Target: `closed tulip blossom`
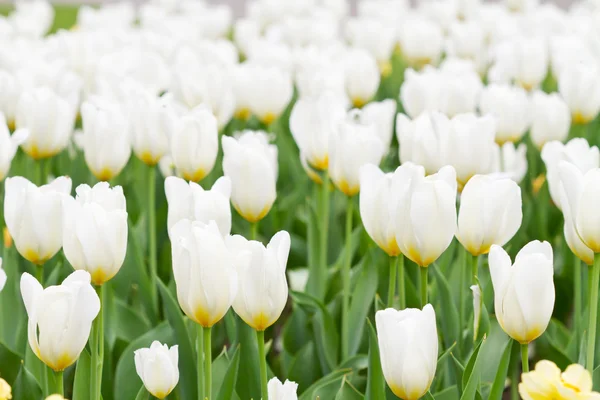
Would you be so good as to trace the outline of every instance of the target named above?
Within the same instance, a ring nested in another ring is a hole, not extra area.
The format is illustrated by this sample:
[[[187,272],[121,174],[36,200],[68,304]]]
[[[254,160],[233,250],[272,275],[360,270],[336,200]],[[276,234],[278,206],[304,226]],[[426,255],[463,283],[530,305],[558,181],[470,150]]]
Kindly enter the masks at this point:
[[[549,324],[555,301],[555,291],[553,279],[554,270],[553,265],[553,252],[549,242],[532,241],[522,248],[517,255],[514,263],[512,263],[509,256],[501,246],[493,245],[489,254],[489,266],[495,295],[494,300],[496,316],[501,327],[510,337],[522,344],[528,344],[543,334]]]
[[[223,174],[231,179],[232,187],[231,201],[237,212],[248,221],[253,223],[262,220],[270,210],[276,198],[276,184],[278,172],[277,147],[269,143],[267,133],[260,131],[243,131],[237,138],[226,136],[222,136],[223,155]]]
[[[387,99],[380,102],[371,102],[363,107],[361,111],[361,122],[374,124],[376,128],[376,133],[384,144],[386,153],[388,152],[392,141],[394,130],[394,124],[396,112],[396,102],[391,99]]]
[[[593,391],[593,383],[591,374],[582,366],[578,364],[569,365],[563,373],[557,365],[550,361],[546,360],[542,360],[537,363],[534,370],[522,374],[521,381],[518,386],[519,394],[523,400],[540,400],[569,399],[594,400],[600,398],[600,393]]]
[[[227,177],[221,177],[215,182],[210,190],[206,190],[196,183],[192,182],[187,182],[179,177],[168,177],[165,181],[165,192],[168,204],[168,209],[167,226],[169,231],[178,222],[183,219],[188,219],[192,221],[199,221],[207,224],[213,219],[217,225],[220,232],[223,236],[229,235],[231,230],[231,209],[230,205],[231,187],[231,180]]]
[[[6,178],[5,187],[4,216],[6,225],[18,251],[27,260],[38,265],[42,265],[56,254],[62,246],[63,224],[63,200],[71,193],[71,178],[61,177],[46,185],[38,187],[23,177]]]
[[[600,110],[600,76],[598,72],[598,67],[590,63],[570,63],[562,69],[558,78],[558,91],[568,105],[571,112],[572,120],[573,124],[586,124],[595,119]]]
[[[164,399],[170,394],[177,384],[179,380],[178,355],[178,346],[176,345],[169,348],[165,343],[164,345],[157,341],[153,341],[149,348],[143,348],[139,349],[134,352],[134,358],[137,375],[139,376],[148,392],[158,399]]]
[[[332,181],[341,192],[350,197],[358,193],[360,188],[360,168],[367,163],[378,165],[383,157],[385,150],[383,143],[376,133],[376,125],[362,122],[362,115],[360,110],[352,110],[340,124],[338,130],[330,137],[329,148],[330,153],[329,170]]]
[[[198,182],[208,175],[213,168],[216,160],[219,146],[218,135],[218,123],[216,118],[208,108],[200,106],[194,109],[189,113],[181,117],[174,123],[170,143],[171,157],[176,168],[183,178],[190,181]]]
[[[33,353],[45,364],[55,371],[62,371],[75,362],[88,341],[92,323],[100,311],[100,300],[90,282],[91,278],[87,271],[75,271],[65,279],[61,285],[44,288],[34,277],[27,273],[22,274],[20,287],[23,300],[29,318],[28,323],[28,340]]]
[[[67,101],[48,88],[44,87],[23,92],[18,101],[15,122],[16,128],[26,130],[27,138],[21,145],[23,151],[36,160],[51,157],[61,152],[67,145],[71,137],[74,127],[76,112],[75,108]]]
[[[298,400],[297,392],[298,384],[294,382],[287,380],[283,383],[276,377],[273,377],[268,383],[268,394],[270,400]]]
[[[493,156],[493,172],[503,176],[508,177],[518,183],[520,183],[526,175],[528,167],[527,156],[527,146],[524,142],[516,146],[513,142],[507,142],[502,145],[496,145]]]
[[[107,181],[119,175],[129,160],[131,153],[131,146],[129,138],[129,124],[120,104],[103,101],[96,104],[87,102],[82,105],[81,110],[83,129],[82,144],[86,163],[97,179]]]
[[[288,294],[288,286],[286,276],[286,267],[291,243],[289,234],[285,231],[281,231],[274,235],[266,247],[260,242],[246,239],[238,234],[228,238],[227,243],[228,248],[236,259],[238,280],[238,291],[233,306],[235,311],[249,326],[258,331],[263,331],[277,321],[286,305]]]
[[[434,67],[427,66],[420,71],[416,71],[410,68],[405,71],[404,77],[404,81],[400,89],[400,98],[404,109],[407,115],[415,119],[425,112],[440,111],[440,102],[442,83],[443,79],[440,73]]]
[[[495,46],[492,50],[494,62],[489,71],[490,82],[499,83],[509,83],[514,81],[520,86],[527,90],[532,90],[538,88],[544,80],[548,72],[549,54],[547,39],[541,36],[530,36],[517,35],[515,38],[504,41]]]
[[[350,43],[353,47],[365,49],[376,59],[382,75],[387,76],[392,72],[390,60],[394,47],[396,36],[396,31],[393,25],[384,23],[381,19],[366,17],[350,18],[346,24],[346,35]]]
[[[399,32],[399,40],[402,51],[402,55],[412,67],[419,68],[427,64],[433,64],[437,62],[441,56],[444,44],[444,35],[440,26],[423,16],[417,17],[410,17],[402,23]]]
[[[401,252],[407,257],[421,267],[426,267],[435,261],[449,246],[456,232],[457,226],[456,196],[457,190],[456,173],[453,167],[445,166],[437,173],[426,177],[423,167],[410,163],[404,163],[396,172],[399,176],[400,187],[405,187],[399,198],[396,213],[396,240]]]
[[[429,389],[435,375],[438,355],[438,341],[435,312],[432,306],[428,303],[422,310],[416,309],[407,309],[399,311],[391,308],[378,311],[375,316],[382,369],[386,382],[393,393],[400,398],[406,400],[417,400],[426,394]]]
[[[545,143],[552,141],[557,141],[561,142],[567,139],[571,123],[571,117],[569,107],[559,94],[555,93],[549,94],[539,91],[533,93],[531,100],[531,111],[532,115],[531,120],[530,134],[531,140],[541,150]]]
[[[173,271],[177,289],[177,297],[180,305],[185,314],[193,321],[205,328],[209,328],[222,319],[233,303],[238,289],[238,275],[234,264],[235,260],[230,250],[226,247],[225,241],[214,220],[207,224],[197,221],[193,222],[185,219],[180,221],[171,228],[170,235],[172,249]]]
[[[346,79],[346,91],[354,107],[361,107],[368,103],[375,95],[379,86],[380,80],[380,70],[374,57],[364,49],[351,49],[346,54],[344,60],[344,72]]]
[[[530,116],[529,99],[525,90],[514,86],[496,84],[492,84],[484,88],[480,99],[479,108],[482,115],[490,115],[494,118],[496,125],[496,141],[501,145],[507,142],[516,142],[523,136],[529,127],[530,123]]]
[[[27,131],[23,130],[18,130],[11,136],[9,132],[4,115],[0,113],[0,181],[4,179],[8,174],[13,159],[20,144],[22,144],[28,137]]]
[[[523,218],[521,192],[520,187],[512,180],[508,178],[497,178],[487,175],[476,175],[466,184],[462,192],[458,217],[458,226],[456,237],[467,250],[474,256],[488,253],[493,244],[502,246],[514,236],[520,227]]]
[[[83,184],[76,189],[76,198],[69,197],[65,199],[64,207],[63,234],[63,250],[68,261],[77,270],[84,270],[90,273],[92,282],[96,285],[102,285],[117,274],[124,262],[127,248],[128,224],[128,215],[126,209],[126,201],[121,186],[111,188],[107,182],[100,182],[93,187]]]

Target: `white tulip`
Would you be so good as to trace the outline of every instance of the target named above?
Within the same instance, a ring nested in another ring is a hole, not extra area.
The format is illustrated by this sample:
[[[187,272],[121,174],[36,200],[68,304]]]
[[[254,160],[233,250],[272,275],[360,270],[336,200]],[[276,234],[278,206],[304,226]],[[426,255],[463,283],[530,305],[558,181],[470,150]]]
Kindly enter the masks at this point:
[[[168,396],[178,383],[179,379],[178,356],[178,346],[176,345],[169,348],[165,343],[164,345],[157,341],[153,341],[149,348],[142,348],[135,351],[134,356],[136,371],[148,392],[159,399],[163,399]]]
[[[71,179],[67,177],[60,177],[46,185],[38,187],[23,177],[6,178],[5,185],[5,191],[4,213],[6,225],[18,251],[25,258],[35,264],[42,265],[56,254],[62,246],[63,224],[62,220],[63,208],[63,199],[69,195],[71,190]]]
[[[528,37],[521,34],[500,43],[492,50],[494,62],[488,73],[490,82],[495,82],[508,84],[513,81],[526,90],[531,90],[539,87],[545,79],[548,72],[549,58],[549,47],[546,38],[541,36]]]
[[[106,102],[96,104],[85,102],[81,108],[81,112],[83,128],[83,149],[86,162],[93,174],[100,180],[107,181],[119,175],[129,160],[131,153],[131,146],[129,136],[129,125],[121,104]]]
[[[530,122],[529,99],[525,90],[521,88],[507,85],[491,84],[484,88],[481,94],[479,108],[482,115],[491,115],[494,119],[496,123],[496,142],[503,144],[507,142],[516,142],[523,136],[529,127]]]
[[[331,92],[327,91],[315,97],[309,97],[301,98],[295,103],[290,116],[290,130],[296,143],[300,150],[300,156],[304,160],[311,166],[319,170],[323,170],[327,169],[329,162],[329,138],[338,128],[339,123],[346,116],[345,99]]]
[[[451,25],[446,44],[446,51],[449,56],[470,60],[476,64],[478,72],[484,72],[486,61],[486,51],[485,32],[481,22],[474,20],[458,21]]]
[[[427,64],[432,64],[437,63],[442,54],[444,43],[444,36],[441,27],[424,16],[414,16],[408,18],[401,24],[399,32],[399,41],[403,56],[411,66],[419,68]]]
[[[370,102],[362,108],[360,113],[361,121],[368,124],[371,123],[375,125],[376,129],[376,134],[381,140],[384,145],[386,154],[388,152],[392,141],[394,130],[394,123],[396,112],[396,101],[391,99],[387,99],[380,102]]]
[[[361,107],[370,101],[376,93],[380,82],[380,73],[379,68],[375,59],[372,55],[365,50],[361,49],[351,49],[346,54],[344,60],[344,72],[346,80],[345,83],[347,93],[352,103],[356,107]]]
[[[471,285],[470,288],[472,292],[473,296],[473,306],[474,318],[473,318],[475,339],[477,338],[480,324],[481,312],[483,302],[482,299],[482,294],[481,289],[479,285]]]
[[[107,182],[100,182],[92,188],[84,184],[76,188],[76,198],[68,197],[64,200],[63,238],[63,249],[65,256],[75,270],[84,270],[90,273],[92,282],[96,285],[102,285],[117,274],[124,262],[127,249],[128,226],[127,221],[126,201],[121,186],[111,188]]]
[[[165,183],[165,192],[168,205],[168,212],[167,225],[169,232],[176,223],[183,219],[188,219],[192,221],[199,221],[207,224],[209,221],[214,220],[223,236],[229,235],[231,230],[231,211],[230,207],[231,185],[231,180],[227,177],[221,177],[215,182],[210,190],[204,190],[199,184],[192,182],[187,182],[180,178],[171,176],[166,178]]]
[[[503,246],[514,236],[520,227],[523,219],[521,192],[520,187],[512,180],[508,178],[497,178],[487,175],[476,175],[469,180],[461,194],[456,237],[465,248],[472,254],[476,256],[488,253],[493,244]]]
[[[55,11],[49,1],[43,0],[37,0],[33,1],[20,1],[15,3],[15,9],[8,18],[16,33],[20,35],[36,39],[42,38],[50,29],[55,15]]]
[[[477,102],[483,87],[480,77],[473,67],[465,71],[455,72],[451,71],[449,67],[445,70],[442,65],[441,70],[442,78],[440,82],[441,86],[439,92],[439,111],[450,117],[454,117],[460,114],[467,113],[474,113],[476,110]],[[453,59],[448,59],[444,61],[445,65],[452,65],[448,63]]]
[[[524,12],[534,10],[538,7],[539,0],[505,0],[504,2],[509,10],[513,12]]]
[[[570,63],[563,68],[558,78],[558,88],[559,92],[571,110],[572,120],[573,124],[586,124],[595,119],[600,110],[600,77],[599,70],[596,66],[585,63]]]
[[[0,181],[4,179],[8,175],[12,161],[17,151],[19,145],[21,145],[27,138],[28,134],[26,130],[18,130],[11,136],[4,116],[1,112],[0,114]]]
[[[250,18],[240,18],[235,21],[233,33],[233,41],[241,53],[245,55],[249,53],[249,50],[253,42],[260,39],[261,33],[261,27],[257,20]]]
[[[365,49],[378,61],[382,75],[390,74],[391,70],[390,58],[391,58],[395,43],[395,26],[388,24],[377,18],[369,18],[361,17],[349,19],[346,23],[346,35],[350,43],[353,47]]]
[[[529,343],[543,334],[550,321],[554,307],[555,298],[553,258],[552,248],[548,242],[532,241],[520,250],[513,264],[510,257],[502,247],[493,244],[489,254],[489,265],[494,291],[495,312],[499,323],[503,330],[512,338],[522,344]]]
[[[88,341],[92,323],[100,311],[100,300],[90,282],[90,275],[85,271],[74,271],[59,286],[51,286],[45,289],[34,277],[27,273],[22,274],[20,286],[22,298],[29,318],[28,323],[28,340],[32,351],[42,362],[55,371],[62,371],[74,363],[78,358]]]
[[[276,377],[275,377],[268,381],[268,395],[269,399],[274,400],[298,400],[297,391],[298,385],[294,382],[287,380],[283,383]]]
[[[21,84],[16,76],[4,70],[0,70],[0,110],[5,116],[8,126],[12,131],[15,127],[15,121],[17,102],[22,89]]]
[[[416,118],[425,112],[440,111],[440,102],[442,83],[442,77],[434,67],[426,66],[422,71],[418,72],[410,68],[405,71],[405,78],[400,90],[400,98],[405,111],[411,118]]]
[[[61,152],[67,145],[73,131],[76,113],[75,108],[67,101],[46,87],[24,91],[18,100],[15,123],[17,129],[27,130],[28,136],[21,146],[26,153],[36,160],[53,156]]]
[[[178,172],[187,180],[198,182],[208,175],[213,168],[216,160],[219,146],[218,139],[218,123],[216,118],[208,108],[199,106],[187,114],[177,119],[174,125],[170,141],[171,156],[174,164]]]
[[[394,173],[385,174],[376,166],[372,164],[366,164],[360,168],[360,212],[362,221],[366,231],[376,244],[390,256],[396,256],[400,254],[400,250],[396,241],[395,213],[401,193],[401,171],[399,167]]]
[[[261,38],[252,42],[249,51],[246,55],[246,61],[244,64],[251,64],[268,68],[275,68],[288,74],[294,71],[294,54],[292,50],[287,44],[273,40],[270,40],[265,38]]]
[[[438,173],[425,177],[425,171],[423,167],[410,163],[404,163],[396,172],[399,176],[400,187],[404,188],[399,198],[396,213],[396,240],[401,252],[412,261],[422,267],[426,267],[437,260],[442,253],[446,250],[452,241],[457,229],[456,194],[457,190],[456,173],[452,166],[444,166]]]
[[[571,123],[571,115],[567,104],[558,93],[547,94],[537,90],[531,97],[531,120],[530,137],[534,144],[540,149],[548,142],[553,141],[564,141],[568,136]]]
[[[233,256],[226,246],[225,241],[214,220],[206,224],[201,222],[184,219],[175,224],[170,231],[172,249],[173,271],[176,284],[178,301],[183,311],[189,318],[203,327],[211,327],[222,319],[232,305],[238,290],[238,279]]]
[[[231,200],[237,212],[248,221],[256,222],[262,219],[270,210],[276,198],[276,184],[278,172],[277,146],[269,144],[267,133],[260,131],[246,131],[241,133],[237,139],[227,136],[222,136],[223,155],[223,174],[231,179],[232,187]]]
[[[397,310],[390,308],[378,311],[375,315],[382,370],[386,381],[392,392],[401,399],[410,400],[417,400],[427,393],[435,375],[437,365],[438,349],[438,341],[435,312],[431,305],[427,304],[422,310],[414,309]]]
[[[359,173],[362,166],[369,163],[378,165],[383,157],[385,150],[383,143],[376,133],[376,125],[363,122],[361,110],[352,110],[344,120],[340,122],[339,129],[330,136],[329,147],[329,173],[333,182],[338,189],[347,196],[353,196],[359,192],[360,186]]]
[[[5,285],[7,280],[7,276],[6,272],[2,269],[2,259],[0,256],[0,292],[2,291]]]
[[[133,150],[136,156],[146,164],[150,166],[156,165],[159,161],[169,150],[169,139],[172,131],[175,116],[174,111],[169,103],[169,99],[166,95],[160,98],[155,96],[149,92],[142,90],[137,90],[129,94],[127,101],[131,126],[131,142]]]
[[[238,234],[228,238],[226,243],[236,260],[238,280],[238,292],[233,304],[234,311],[250,326],[257,331],[263,331],[277,321],[286,305],[288,294],[288,286],[286,276],[286,268],[291,242],[288,232],[280,231],[274,235],[266,247],[260,242],[246,239]]]
[[[600,167],[600,152],[597,146],[590,146],[586,139],[580,138],[575,138],[564,144],[558,141],[552,141],[545,144],[542,150],[541,155],[546,167],[548,184],[552,200],[559,209],[563,209],[561,202],[561,185],[560,180],[559,165],[561,161],[565,161],[574,165],[584,174],[592,169]]]
[[[507,142],[500,146],[496,145],[493,157],[493,162],[495,166],[493,172],[498,173],[503,176],[509,177],[516,182],[520,183],[526,175],[528,167],[527,156],[526,152],[527,148],[526,144],[522,143],[517,146],[511,142]]]

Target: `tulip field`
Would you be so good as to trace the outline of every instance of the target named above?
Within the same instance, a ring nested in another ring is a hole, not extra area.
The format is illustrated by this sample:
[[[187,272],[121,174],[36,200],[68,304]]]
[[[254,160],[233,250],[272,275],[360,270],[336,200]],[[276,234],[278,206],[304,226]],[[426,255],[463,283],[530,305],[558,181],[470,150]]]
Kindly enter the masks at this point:
[[[252,0],[240,18],[226,5],[195,0],[150,0],[144,4],[120,2],[99,6],[55,7],[45,0],[18,1],[0,17],[0,246],[0,400],[393,400],[600,400],[600,345],[598,341],[600,267],[600,2],[581,0],[567,10],[532,0],[506,0],[496,3],[467,0],[360,0],[355,10],[344,0]]]

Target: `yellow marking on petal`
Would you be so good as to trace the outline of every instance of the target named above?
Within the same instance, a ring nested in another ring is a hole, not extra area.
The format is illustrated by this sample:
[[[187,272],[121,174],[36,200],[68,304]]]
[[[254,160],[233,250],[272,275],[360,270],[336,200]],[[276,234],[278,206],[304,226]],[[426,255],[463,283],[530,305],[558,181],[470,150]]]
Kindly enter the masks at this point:
[[[394,257],[400,255],[401,253],[400,249],[395,238],[396,237],[393,237],[389,239],[387,243],[382,246],[382,250],[384,250],[389,256]]]
[[[198,182],[200,181],[207,175],[205,170],[203,169],[199,169],[192,173],[183,172],[183,178],[186,180],[194,182]]]
[[[274,122],[277,118],[277,117],[274,113],[270,112],[269,112],[261,118],[261,122],[266,125],[269,125]]]
[[[95,172],[96,171],[92,171],[98,180],[107,182],[108,181],[114,177],[114,174],[112,170],[108,168],[104,168],[99,171]]]
[[[315,163],[310,163],[310,165],[316,169],[321,170],[325,170],[328,168],[329,160],[328,155],[327,155],[322,159],[318,160],[317,159]]]
[[[384,60],[386,61],[378,62],[380,71],[382,77],[385,78],[391,75],[392,71],[392,64],[390,60]]]
[[[352,99],[352,103],[354,108],[362,108],[366,103],[367,105],[368,100],[358,97],[356,97]]]
[[[351,197],[358,193],[360,188],[359,185],[350,186],[346,180],[342,179],[341,181],[335,183],[339,190],[347,196]]]
[[[516,134],[510,134],[506,135],[501,135],[506,137],[499,139],[501,138],[496,138],[496,143],[500,146],[504,145],[504,144],[509,142],[512,143],[519,141],[522,135]]]
[[[7,227],[4,227],[3,230],[3,236],[4,246],[5,248],[9,248],[12,247],[13,241],[12,242],[12,237],[9,232]]]
[[[42,265],[51,257],[41,257],[35,250],[31,249],[27,249],[23,251],[22,256],[29,261],[37,265]]]
[[[235,112],[234,116],[236,119],[245,121],[249,120],[251,116],[251,112],[250,109],[246,108],[241,108]]]
[[[263,331],[267,329],[273,323],[268,319],[267,315],[261,312],[256,316],[252,319],[251,323],[248,323],[251,327],[258,331]]]
[[[16,124],[14,119],[10,119],[8,120],[7,121],[7,125],[8,129],[12,132],[14,132],[16,128]]]
[[[427,65],[431,64],[433,60],[429,57],[421,57],[419,58],[409,59],[407,60],[409,65],[413,67],[415,69],[421,69]]]
[[[247,213],[242,212],[234,203],[234,209],[245,219],[249,222],[254,223],[259,221],[265,217],[270,210],[272,206],[271,204],[268,205],[264,207],[258,215]]]
[[[110,274],[105,271],[103,267],[96,267],[91,274],[91,280],[93,284],[97,285],[101,285],[105,283],[111,279],[115,276],[115,273]]]
[[[45,360],[42,356],[38,356],[42,362],[48,366],[55,371],[62,371],[74,363],[76,359],[67,353],[63,353],[55,362],[49,360]]]
[[[546,178],[544,174],[540,174],[539,176],[534,179],[532,183],[532,187],[534,195],[537,195],[543,186],[546,180]]]
[[[578,125],[583,125],[588,123],[594,118],[590,118],[583,115],[579,112],[574,112],[572,115],[572,123]]]
[[[139,156],[140,160],[143,161],[146,165],[150,166],[154,166],[158,163],[160,158],[155,157],[148,151],[143,151]]]
[[[408,393],[402,388],[396,385],[389,385],[391,390],[395,395],[401,399],[406,400],[417,400],[425,393],[418,393],[414,392]]]
[[[157,391],[157,392],[152,393],[153,396],[158,398],[159,399],[163,399],[168,396],[168,394],[172,391],[165,392],[161,391]]]
[[[40,150],[35,143],[30,145],[26,146],[23,147],[23,151],[35,160],[39,160],[51,157],[57,154],[60,151],[50,151]]]

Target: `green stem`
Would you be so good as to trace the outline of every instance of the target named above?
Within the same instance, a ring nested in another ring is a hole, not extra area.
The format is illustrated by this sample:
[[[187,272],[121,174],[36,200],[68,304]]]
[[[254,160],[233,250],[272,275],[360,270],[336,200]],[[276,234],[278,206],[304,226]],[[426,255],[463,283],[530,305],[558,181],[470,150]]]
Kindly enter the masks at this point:
[[[44,269],[43,265],[40,265],[34,264],[34,267],[36,272],[36,276],[43,288],[44,285]]]
[[[261,388],[262,400],[268,400],[267,375],[267,366],[265,348],[264,331],[256,331],[259,357],[260,376]]]
[[[521,354],[522,370],[524,373],[529,372],[529,365],[528,348],[528,344],[520,344]]]
[[[406,308],[406,299],[405,276],[404,257],[402,254],[397,257],[398,280],[399,302],[399,309],[402,310]]]
[[[587,368],[591,375],[594,370],[594,365],[596,337],[597,314],[598,304],[598,295],[600,276],[600,253],[596,253],[594,257],[594,262],[592,267],[590,270],[591,292],[590,297],[590,303],[589,310],[590,308],[587,346]]]
[[[43,182],[43,160],[35,160],[33,161],[34,165],[34,170],[33,183],[34,181],[37,186],[42,186]]]
[[[346,256],[343,264],[342,275],[343,292],[342,313],[341,351],[341,361],[346,360],[349,354],[349,312],[350,282],[352,254],[351,248],[352,246],[352,228],[353,206],[353,201],[352,197],[348,197],[347,202],[347,206],[345,228],[345,234],[346,242],[345,246]]]
[[[519,343],[515,341],[513,343],[513,347],[511,351],[511,358],[510,363],[511,371],[510,400],[518,400],[520,399],[518,391],[518,386],[520,379],[519,372],[520,372],[518,359],[519,347]]]
[[[211,327],[203,327],[204,351],[204,376],[205,396],[210,400],[212,395],[211,391],[212,377],[212,361],[211,338]]]
[[[157,315],[158,313],[158,298],[157,287],[158,283],[157,258],[156,218],[156,187],[156,166],[149,167],[148,180],[148,226],[149,240],[149,269],[151,280],[151,288],[153,305]]]
[[[250,228],[250,240],[257,240],[258,234],[258,221],[256,222],[251,223]]]
[[[136,396],[135,400],[146,400],[149,398],[149,394],[144,385],[142,385],[139,391]]]
[[[394,303],[396,284],[397,265],[398,257],[389,257],[389,279],[388,294],[387,307],[392,308],[394,307]]]
[[[197,350],[197,370],[198,374],[197,379],[197,388],[199,399],[204,400],[205,398],[205,387],[203,382],[204,376],[203,350],[204,346],[203,345],[204,340],[203,339],[203,328],[201,325],[197,325],[197,334],[196,336],[197,342],[196,346]]]
[[[41,386],[42,392],[44,396],[47,396],[51,394],[50,392],[49,385],[48,374],[50,373],[51,369],[42,362],[40,361],[42,367],[41,374],[41,381],[42,379]]]
[[[321,222],[319,239],[320,237],[320,254],[319,252],[320,260],[321,276],[325,277],[327,276],[328,262],[328,236],[329,224],[330,192],[329,188],[330,184],[329,172],[325,169],[323,176],[321,201],[321,205],[319,214]],[[319,285],[319,294],[323,296],[325,295],[326,287],[326,282],[324,279]]]
[[[581,322],[582,314],[582,279],[581,262],[579,258],[573,253],[574,259],[574,266],[573,270],[574,276],[574,320],[575,336],[577,343],[577,348],[579,348],[579,344],[581,340],[579,334],[581,328],[582,320]]]
[[[428,267],[419,267],[420,271],[420,290],[421,306],[422,308],[427,304],[428,300],[427,292],[428,280]]]
[[[104,285],[96,287],[96,291],[100,300],[101,306],[100,311],[93,323],[92,334],[92,338],[90,341],[90,345],[92,353],[91,366],[91,385],[90,383],[91,394],[90,398],[93,400],[100,400],[101,396],[101,388],[103,367],[104,355],[104,320],[103,316],[104,312]]]
[[[459,263],[459,281],[461,286],[459,292],[459,296],[458,319],[460,329],[460,333],[457,339],[457,346],[459,351],[462,352],[463,350],[463,334],[462,336],[463,329],[466,324],[465,317],[465,293],[467,293],[467,288],[469,285],[471,280],[467,278],[467,271],[469,259],[470,254],[466,248],[462,253],[462,258]]]
[[[471,257],[472,269],[472,275],[471,280],[472,278],[472,284],[477,284],[478,282],[478,270],[479,258],[480,257],[469,254],[468,257]]]
[[[55,393],[64,396],[64,390],[63,375],[63,371],[57,371],[59,372],[55,372],[56,388],[56,389]]]

